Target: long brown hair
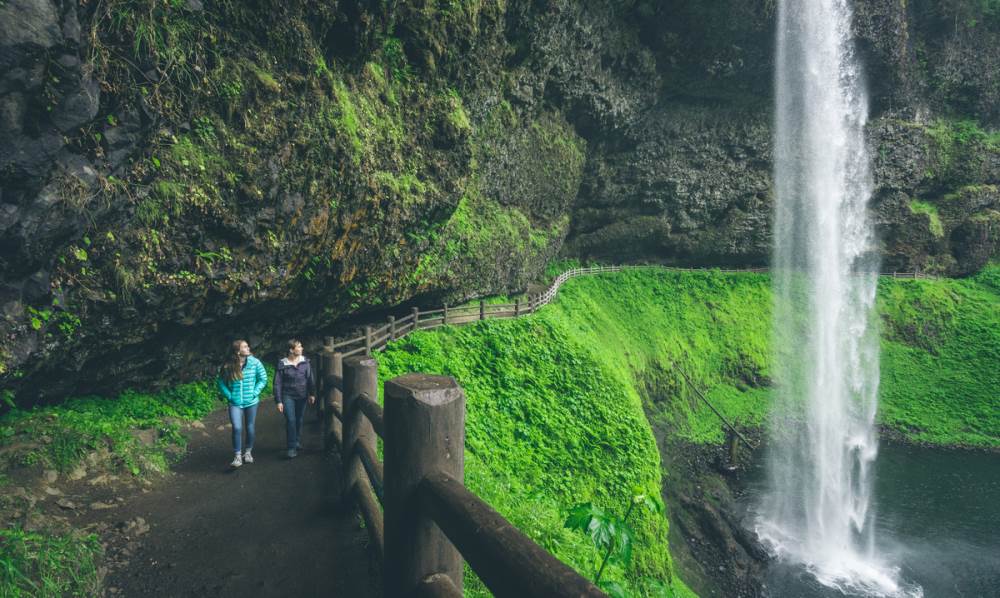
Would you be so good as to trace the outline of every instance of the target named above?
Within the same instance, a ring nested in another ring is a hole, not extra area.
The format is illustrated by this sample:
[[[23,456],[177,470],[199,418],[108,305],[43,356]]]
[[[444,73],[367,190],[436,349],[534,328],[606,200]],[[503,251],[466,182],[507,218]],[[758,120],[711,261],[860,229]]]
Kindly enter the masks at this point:
[[[240,354],[241,345],[247,341],[241,339],[237,339],[232,342],[230,349],[223,361],[220,376],[227,382],[231,382],[235,380],[241,380],[243,376],[242,371],[243,367],[241,363]]]

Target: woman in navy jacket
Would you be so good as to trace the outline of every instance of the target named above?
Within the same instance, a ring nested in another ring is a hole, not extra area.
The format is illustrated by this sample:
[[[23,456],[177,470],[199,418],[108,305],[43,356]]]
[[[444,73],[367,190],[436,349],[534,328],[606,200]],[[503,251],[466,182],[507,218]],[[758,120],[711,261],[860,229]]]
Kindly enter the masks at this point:
[[[284,414],[286,419],[287,452],[288,458],[294,458],[301,447],[300,440],[307,400],[310,405],[315,403],[316,385],[310,361],[304,356],[301,341],[292,338],[288,343],[288,355],[281,359],[276,369],[273,387],[275,400],[278,410]]]

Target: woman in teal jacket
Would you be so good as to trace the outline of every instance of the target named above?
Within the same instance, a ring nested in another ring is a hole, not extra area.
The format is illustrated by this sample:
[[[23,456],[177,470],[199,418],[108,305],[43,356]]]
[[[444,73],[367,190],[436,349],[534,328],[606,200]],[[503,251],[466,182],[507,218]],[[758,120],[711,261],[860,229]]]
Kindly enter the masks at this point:
[[[223,362],[217,382],[220,391],[229,404],[229,414],[232,425],[232,439],[235,456],[230,465],[234,468],[239,467],[244,463],[253,463],[252,450],[255,437],[255,419],[259,403],[259,397],[267,382],[267,373],[262,363],[250,353],[249,344],[243,340],[237,340],[232,343],[231,350]],[[247,434],[245,451],[241,455],[244,415],[246,419],[246,430]]]

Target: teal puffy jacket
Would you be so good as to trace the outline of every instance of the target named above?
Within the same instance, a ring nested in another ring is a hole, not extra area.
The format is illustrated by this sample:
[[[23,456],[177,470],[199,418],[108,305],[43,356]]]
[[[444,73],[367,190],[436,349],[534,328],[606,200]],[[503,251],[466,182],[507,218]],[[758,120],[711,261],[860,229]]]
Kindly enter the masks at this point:
[[[235,380],[228,382],[221,377],[217,378],[217,384],[220,391],[227,401],[232,405],[243,408],[253,406],[259,402],[259,396],[265,387],[268,379],[266,371],[260,360],[251,355],[247,357],[242,372],[242,379]]]

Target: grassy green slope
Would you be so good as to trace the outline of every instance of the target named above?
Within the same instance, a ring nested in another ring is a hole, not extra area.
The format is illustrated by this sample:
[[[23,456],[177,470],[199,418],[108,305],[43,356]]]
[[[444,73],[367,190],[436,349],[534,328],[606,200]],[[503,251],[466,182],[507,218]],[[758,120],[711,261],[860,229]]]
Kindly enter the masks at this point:
[[[612,508],[623,502],[634,484],[650,490],[660,483],[660,460],[643,414],[643,406],[683,440],[704,443],[721,442],[724,433],[717,418],[696,399],[675,369],[683,368],[726,416],[749,428],[761,425],[767,413],[770,369],[771,296],[769,276],[756,274],[686,273],[648,269],[580,278],[566,283],[555,302],[534,315],[515,321],[493,321],[414,334],[388,348],[380,359],[382,380],[414,370],[455,376],[468,395],[467,481],[471,488],[554,554],[588,575],[597,556],[584,542],[561,528],[564,509],[576,502],[591,500]],[[972,280],[882,280],[878,296],[886,336],[883,345],[882,421],[910,440],[942,444],[997,446],[997,398],[1000,337],[998,270],[995,266]],[[611,575],[637,591],[651,576],[665,579],[669,561],[664,523],[647,515],[638,525],[641,535],[636,561],[629,571],[614,570]]]
[[[453,375],[464,388],[468,399],[466,482],[469,487],[549,551],[587,575],[596,569],[601,556],[580,535],[562,528],[566,508],[588,499],[620,511],[636,487],[657,496],[660,488],[659,456],[650,430],[644,419],[639,397],[619,372],[609,367],[559,323],[556,309],[541,315],[518,320],[485,322],[477,325],[415,334],[389,348],[380,358],[380,376],[383,380],[412,370]],[[652,514],[641,514],[633,520],[639,546],[630,569],[613,568],[605,576],[622,581],[634,589],[646,584],[649,578],[666,580],[669,563],[666,547],[666,521]],[[486,595],[478,581],[470,577],[467,583],[472,595]]]
[[[884,281],[879,290],[879,302],[883,323],[882,364],[880,420],[893,432],[911,441],[951,446],[994,447],[1000,446],[1000,266],[991,266],[975,277],[963,280],[911,281]]]

